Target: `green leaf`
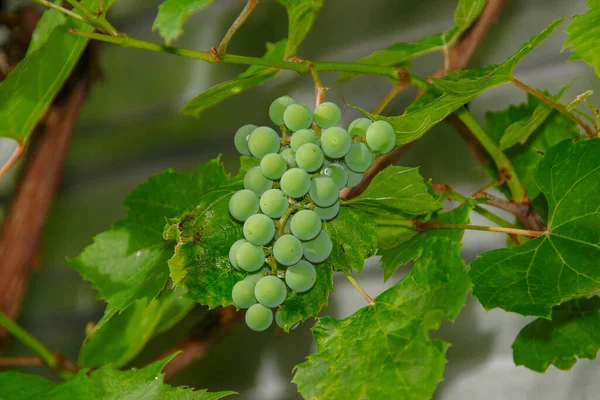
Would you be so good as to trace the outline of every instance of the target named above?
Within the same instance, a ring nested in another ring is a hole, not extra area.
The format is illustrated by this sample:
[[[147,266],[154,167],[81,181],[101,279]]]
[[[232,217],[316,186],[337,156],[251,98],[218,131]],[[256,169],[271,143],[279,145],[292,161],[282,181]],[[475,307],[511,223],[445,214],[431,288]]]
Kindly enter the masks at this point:
[[[570,61],[577,60],[582,60],[592,67],[598,76],[600,76],[600,54],[598,50],[600,47],[600,1],[596,0],[590,0],[588,3],[589,11],[582,15],[576,16],[566,30],[569,35],[562,50],[571,47],[571,52]]]
[[[37,376],[12,372],[0,373],[0,397],[9,400],[29,400],[33,398],[41,398],[49,400],[97,399],[102,400],[133,399],[156,400],[217,400],[235,393],[231,392],[218,392],[210,393],[203,390],[196,391],[190,388],[180,387],[173,387],[164,383],[164,376],[161,372],[164,367],[174,356],[170,356],[141,369],[132,369],[125,371],[116,370],[106,365],[95,371],[82,370],[70,380],[59,384],[51,382]],[[31,397],[33,393],[43,397]]]
[[[454,17],[456,26],[461,28],[461,32],[465,30],[472,25],[472,24],[479,16],[483,10],[488,0],[459,0],[457,7],[455,10]]]
[[[380,215],[423,215],[437,210],[443,207],[441,203],[431,195],[424,181],[417,168],[389,166],[376,175],[369,186],[361,195],[346,202],[347,205],[369,212]]]
[[[54,29],[66,23],[67,17],[56,9],[47,9],[42,15],[36,26],[35,30],[33,32],[31,40],[27,50],[27,56],[31,54],[38,49],[45,43],[47,42]]]
[[[397,134],[397,145],[405,144],[416,140],[423,136],[427,131],[481,93],[496,86],[509,82],[514,68],[529,52],[549,36],[562,23],[563,18],[554,22],[541,33],[532,38],[507,60],[503,64],[489,66],[482,68],[455,72],[443,78],[433,79],[433,86],[422,96],[407,108],[403,115],[389,117],[372,114],[359,108],[360,111],[372,120],[386,120],[394,126]]]
[[[285,51],[285,60],[295,55],[299,46],[303,41],[313,25],[323,4],[323,0],[277,0],[279,4],[285,7],[288,15],[289,24],[288,31],[288,42]]]
[[[21,142],[25,142],[46,112],[70,75],[87,45],[89,39],[69,33],[71,28],[90,33],[94,29],[89,25],[69,17],[64,24],[55,27],[41,46],[22,60],[0,85],[0,136],[8,137]],[[99,0],[82,0],[81,5],[93,10],[98,8]],[[48,28],[48,22],[44,22],[44,26]],[[107,6],[113,3],[109,1]]]
[[[490,251],[481,254],[471,265],[471,277],[475,285],[474,294],[486,309],[498,307],[525,315],[532,315],[550,318],[552,307],[574,298],[590,295],[600,290],[600,270],[597,263],[600,258],[600,199],[600,138],[575,143],[570,140],[564,141],[552,148],[539,164],[535,172],[535,179],[548,200],[549,212],[547,233],[520,246]]]
[[[123,310],[138,300],[145,299],[149,302],[162,290],[169,274],[167,260],[173,255],[172,244],[164,240],[162,236],[166,218],[178,217],[199,202],[208,191],[220,185],[228,179],[220,159],[215,159],[187,174],[182,174],[168,170],[153,177],[133,191],[123,203],[129,210],[125,218],[115,223],[111,229],[96,236],[93,243],[84,250],[78,257],[69,260],[69,264],[79,271],[83,278],[90,281],[99,292],[99,297],[108,302],[108,308],[113,312]]]
[[[279,69],[259,66],[250,66],[246,71],[241,74],[235,79],[223,82],[211,88],[195,97],[185,104],[181,111],[185,115],[199,117],[203,111],[220,103],[228,98],[241,93],[260,84],[273,77],[279,72]],[[284,51],[286,47],[287,40],[284,39],[274,44],[267,42],[267,50],[263,58],[267,60],[279,61],[283,59]]]
[[[183,26],[189,17],[195,13],[200,11],[212,4],[214,0],[165,0],[159,7],[158,13],[152,27],[153,30],[158,30],[159,34],[165,41],[167,45],[178,38],[183,34]]]
[[[562,370],[568,370],[576,364],[577,358],[595,359],[600,348],[600,338],[597,334],[600,330],[600,298],[595,296],[591,298],[575,299],[555,307],[552,311],[551,321],[539,318],[522,329],[512,346],[515,364],[524,366],[538,372],[545,372],[551,364]]]
[[[192,300],[182,298],[183,293],[181,289],[167,290],[160,297],[153,299],[148,305],[146,299],[139,300],[129,306],[118,315],[107,309],[104,317],[86,338],[80,351],[78,364],[85,367],[96,367],[110,363],[115,369],[123,366],[136,357],[150,339],[159,333],[168,329],[191,311],[195,304]]]
[[[363,308],[344,320],[337,320],[327,317],[321,319],[312,329],[317,347],[316,353],[308,357],[307,361],[297,366],[294,381],[306,400],[352,400],[427,399],[431,398],[436,386],[443,378],[443,370],[446,362],[445,353],[449,344],[441,340],[430,338],[428,331],[438,329],[443,320],[454,320],[464,304],[467,293],[471,286],[465,265],[460,255],[460,244],[454,241],[434,238],[425,250],[411,271],[404,279],[375,298],[375,305]]]

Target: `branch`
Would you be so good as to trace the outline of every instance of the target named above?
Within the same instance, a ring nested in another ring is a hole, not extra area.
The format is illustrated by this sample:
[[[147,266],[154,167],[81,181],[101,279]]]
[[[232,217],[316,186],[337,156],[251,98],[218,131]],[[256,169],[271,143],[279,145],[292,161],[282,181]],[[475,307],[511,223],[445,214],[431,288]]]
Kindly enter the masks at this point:
[[[308,70],[313,80],[315,88],[315,109],[326,100],[326,88],[322,84],[320,77],[313,64],[308,66]]]
[[[530,204],[517,203],[502,199],[486,192],[479,192],[472,197],[477,198],[484,198],[488,200],[487,204],[508,212],[516,216],[527,229],[538,230],[543,230],[547,228],[539,216],[532,210]]]
[[[43,361],[39,357],[33,356],[19,356],[15,357],[0,357],[0,367],[6,367],[27,366],[39,366],[44,365]]]

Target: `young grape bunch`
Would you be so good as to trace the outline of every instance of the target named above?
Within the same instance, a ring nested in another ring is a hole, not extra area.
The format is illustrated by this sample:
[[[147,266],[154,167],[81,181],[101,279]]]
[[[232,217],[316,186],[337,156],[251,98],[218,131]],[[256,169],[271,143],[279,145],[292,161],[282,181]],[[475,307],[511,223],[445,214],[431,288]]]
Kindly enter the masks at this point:
[[[243,189],[230,196],[229,209],[231,216],[239,225],[241,234],[232,244],[228,256],[234,275],[240,279],[231,288],[231,302],[241,309],[247,309],[245,319],[249,328],[255,331],[265,331],[275,322],[281,328],[294,329],[299,320],[288,320],[294,312],[286,312],[286,298],[292,293],[301,296],[311,292],[315,286],[328,283],[318,281],[319,271],[325,268],[333,268],[327,262],[335,246],[329,226],[344,210],[339,200],[339,192],[345,188],[357,186],[377,156],[391,151],[396,144],[396,134],[392,125],[383,120],[374,122],[366,118],[357,118],[346,128],[339,126],[343,114],[339,106],[332,102],[323,102],[313,110],[289,96],[281,96],[273,101],[267,110],[274,127],[247,124],[239,128],[234,135],[234,146],[239,153],[254,160],[244,163],[248,166],[243,177]]]

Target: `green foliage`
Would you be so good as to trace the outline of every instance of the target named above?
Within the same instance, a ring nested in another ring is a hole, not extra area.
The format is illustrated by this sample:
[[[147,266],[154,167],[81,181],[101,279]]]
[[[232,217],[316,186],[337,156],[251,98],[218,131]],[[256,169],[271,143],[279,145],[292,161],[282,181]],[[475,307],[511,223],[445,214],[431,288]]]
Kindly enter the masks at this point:
[[[278,69],[258,66],[250,66],[246,71],[241,74],[235,79],[223,82],[215,86],[195,97],[185,104],[182,110],[182,114],[191,116],[198,117],[203,111],[216,105],[228,98],[261,84],[267,80],[275,76],[279,71]],[[284,39],[274,44],[267,43],[267,50],[263,58],[269,60],[281,61],[288,41]]]
[[[564,141],[552,148],[538,165],[534,176],[549,203],[548,233],[517,247],[490,251],[482,254],[471,264],[470,273],[475,287],[473,293],[486,309],[498,307],[525,315],[532,315],[550,318],[553,306],[574,298],[590,295],[600,290],[600,273],[597,264],[600,254],[600,205],[600,138],[573,143],[570,139]]]
[[[289,25],[288,42],[285,51],[285,60],[296,54],[297,49],[311,29],[323,4],[323,0],[277,0],[281,5],[285,7],[288,15]]]
[[[600,46],[600,2],[597,0],[589,0],[587,4],[590,10],[584,14],[579,16],[575,16],[573,20],[566,30],[569,36],[562,50],[571,47],[571,55],[569,60],[582,60],[592,67],[598,76],[600,76],[600,56],[598,49]]]
[[[195,13],[200,11],[212,4],[214,0],[166,0],[159,6],[159,10],[153,25],[152,30],[158,30],[160,35],[165,41],[167,45],[178,38],[183,34],[183,26],[189,17]]]
[[[544,372],[551,365],[555,365],[558,369],[569,370],[577,361],[576,357],[591,359],[595,359],[600,348],[600,339],[598,335],[600,328],[600,298],[595,296],[590,298],[575,299],[553,308],[551,320],[539,318],[522,329],[513,345],[513,356],[516,365],[523,365],[537,372]]]
[[[56,9],[47,9],[42,15],[34,31],[29,45],[27,49],[27,55],[31,54],[41,47],[47,42],[50,36],[55,29],[66,23],[67,17]]]
[[[227,392],[209,393],[204,390],[196,391],[192,389],[173,387],[164,383],[164,376],[161,372],[165,365],[174,357],[172,356],[141,369],[133,369],[125,371],[119,371],[106,366],[94,371],[82,370],[76,376],[64,383],[57,384],[37,376],[12,372],[0,373],[0,398],[5,398],[11,400],[29,400],[35,398],[42,398],[49,400],[93,399],[103,400],[132,399],[159,400],[175,399],[186,400],[218,400],[235,392]]]

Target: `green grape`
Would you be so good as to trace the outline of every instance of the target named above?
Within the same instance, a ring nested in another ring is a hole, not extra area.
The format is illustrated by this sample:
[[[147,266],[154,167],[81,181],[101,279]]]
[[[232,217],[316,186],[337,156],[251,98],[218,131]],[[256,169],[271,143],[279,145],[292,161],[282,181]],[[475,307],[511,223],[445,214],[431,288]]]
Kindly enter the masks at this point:
[[[280,138],[276,131],[269,127],[263,127],[265,126],[254,129],[248,138],[248,145],[250,153],[256,158],[261,159],[266,155],[272,153],[278,153],[280,148]]]
[[[283,327],[282,313],[279,309],[275,314],[275,320],[277,324],[281,329],[285,330],[284,325]],[[299,323],[297,323],[291,328],[290,328],[291,330],[296,329],[299,325]]]
[[[285,301],[287,294],[287,289],[283,281],[275,276],[265,276],[256,283],[254,290],[254,294],[258,302],[264,306],[272,308],[277,307]]]
[[[349,150],[352,143],[351,138],[347,131],[339,127],[331,127],[324,131],[321,136],[321,147],[326,156],[335,159],[343,158]]]
[[[283,120],[285,124],[290,130],[294,131],[298,131],[302,129],[306,129],[310,127],[312,123],[312,113],[310,109],[305,105],[296,103],[289,106],[285,109],[283,116]]]
[[[271,218],[278,218],[282,217],[287,210],[289,206],[288,198],[281,190],[277,189],[270,189],[263,194],[260,199],[260,208],[262,212],[266,215]]]
[[[299,167],[309,172],[313,172],[320,168],[323,163],[324,155],[322,151],[319,146],[312,143],[306,143],[299,148],[296,153],[296,161]]]
[[[360,136],[365,135],[369,126],[373,123],[370,119],[366,118],[359,118],[355,120],[349,125],[348,132],[353,136]]]
[[[379,120],[381,121],[376,121],[369,126],[366,132],[366,143],[373,152],[380,154],[384,154],[389,152],[396,146],[396,132],[392,125],[388,121]]]
[[[243,244],[248,242],[244,239],[239,239],[232,245],[229,251],[229,259],[231,264],[234,268],[239,270],[240,269],[238,265],[237,266],[236,257],[239,247]]]
[[[319,146],[319,140],[317,134],[311,129],[302,129],[295,132],[291,137],[290,146],[293,151],[297,152],[299,148],[303,145],[308,143],[312,143]]]
[[[313,287],[316,281],[316,271],[314,266],[306,260],[302,260],[294,265],[287,268],[285,278],[286,283],[289,287],[291,289],[296,292],[301,293],[308,291]]]
[[[298,168],[293,168],[286,171],[283,175],[280,181],[280,186],[282,191],[288,196],[292,198],[298,198],[302,197],[307,194],[311,186],[311,181],[310,177],[307,172],[302,169]]]
[[[250,134],[253,130],[258,127],[252,124],[248,124],[239,128],[236,132],[234,138],[234,144],[236,149],[239,153],[243,155],[249,156],[251,155],[249,151],[248,144],[248,138]]]
[[[265,276],[266,276],[265,270],[264,270],[256,273],[247,275],[245,278],[245,280],[249,281],[254,285],[261,279]]]
[[[292,218],[290,226],[292,234],[299,239],[304,241],[312,239],[318,235],[322,227],[322,223],[321,219],[317,213],[311,210],[300,210]]]
[[[276,240],[273,249],[273,255],[276,260],[281,264],[287,266],[295,264],[302,258],[303,251],[302,244],[299,239],[292,235],[283,235]]]
[[[283,113],[287,107],[297,102],[289,96],[281,96],[273,101],[269,107],[269,117],[274,124],[278,126],[283,125]]]
[[[312,181],[309,193],[312,200],[317,206],[324,207],[330,207],[338,200],[339,194],[338,186],[332,178],[327,176],[316,176]]]
[[[272,311],[268,308],[260,304],[254,304],[248,308],[245,317],[245,321],[247,325],[251,330],[256,331],[263,331],[269,328],[273,321],[273,315]]]
[[[264,192],[273,187],[273,181],[268,179],[262,174],[260,166],[256,166],[249,169],[244,177],[244,188],[253,191],[256,195],[261,196]]]
[[[324,128],[329,128],[335,126],[340,122],[342,114],[340,109],[335,103],[329,102],[324,102],[317,107],[314,112],[313,116],[314,120],[319,127]]]
[[[338,163],[330,163],[322,168],[320,174],[324,176],[328,176],[332,178],[338,186],[338,189],[341,190],[345,187],[348,180],[348,173],[345,167]]]
[[[353,143],[349,151],[344,158],[345,163],[348,168],[354,172],[363,173],[370,167],[373,162],[373,154],[367,145],[361,142],[357,143]]]
[[[348,177],[348,181],[346,185],[347,187],[351,188],[357,186],[362,181],[364,174],[365,173],[358,173],[353,171],[346,167],[347,169]]]
[[[315,206],[315,207],[314,211],[318,214],[321,219],[325,221],[331,220],[337,216],[339,212],[340,208],[340,202],[338,201],[329,207],[323,207]]]
[[[330,235],[326,231],[322,230],[317,237],[309,241],[303,242],[303,254],[306,259],[312,263],[320,263],[324,261],[328,258],[331,253],[333,248],[333,244]]]
[[[230,199],[229,204],[229,211],[232,216],[237,220],[242,222],[252,215],[256,214],[258,212],[259,202],[258,196],[253,191],[246,189],[234,193]]]
[[[232,290],[232,298],[235,305],[239,308],[247,308],[258,302],[257,301],[254,294],[255,284],[248,280],[242,280],[235,284]]]
[[[235,260],[238,267],[243,270],[249,272],[254,272],[258,270],[263,266],[265,262],[265,258],[263,250],[259,247],[252,244],[248,242],[240,244],[235,253]]]
[[[291,148],[287,147],[283,149],[280,153],[285,160],[287,164],[290,168],[296,168],[297,164],[295,158],[295,154],[294,152]]]
[[[263,175],[267,178],[271,180],[279,180],[287,168],[287,164],[285,160],[281,154],[275,153],[270,153],[263,157],[260,163],[260,168]]]
[[[245,239],[249,242],[255,245],[260,246],[266,245],[268,243],[273,239],[275,232],[275,226],[273,220],[264,214],[256,214],[249,217],[245,222],[243,226],[243,231]]]

